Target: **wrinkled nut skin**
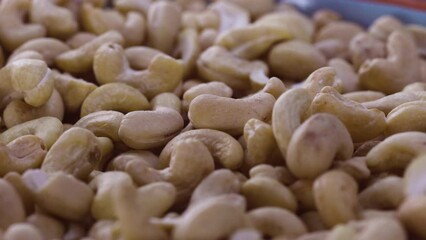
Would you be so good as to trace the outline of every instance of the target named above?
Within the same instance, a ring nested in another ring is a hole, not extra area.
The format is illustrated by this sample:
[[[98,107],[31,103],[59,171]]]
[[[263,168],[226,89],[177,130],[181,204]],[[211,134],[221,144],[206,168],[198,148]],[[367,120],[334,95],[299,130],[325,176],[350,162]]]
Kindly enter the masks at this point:
[[[309,76],[313,71],[326,65],[326,60],[324,56],[315,48],[311,45],[302,41],[290,41],[284,42],[272,48],[268,56],[268,63],[271,68],[272,72],[282,79],[290,80],[299,81],[303,80]],[[303,65],[299,64],[303,61]]]
[[[354,147],[349,133],[341,121],[336,117],[330,114],[326,114],[322,113],[313,115],[296,129],[289,143],[286,158],[286,163],[292,173],[299,178],[309,179],[313,179],[320,175],[329,169],[335,159],[340,160],[344,160],[349,159],[352,155]]]
[[[398,218],[403,224],[409,232],[414,234],[422,238],[426,238],[426,232],[422,223],[426,220],[425,216],[426,216],[425,208],[426,210],[426,196],[417,196],[408,198],[398,207],[397,214]]]
[[[220,164],[226,168],[233,170],[237,169],[241,166],[243,159],[243,150],[241,146],[238,141],[231,136],[223,132],[215,130],[209,129],[199,129],[195,130],[190,130],[182,133],[178,135],[170,141],[167,144],[163,149],[160,155],[159,168],[164,168],[169,165],[172,151],[175,147],[176,143],[182,140],[188,139],[192,139],[200,141],[207,146],[214,159],[216,163]]]
[[[92,132],[98,137],[107,137],[116,142],[120,141],[118,133],[120,126],[124,116],[124,114],[116,111],[98,111],[87,115],[76,122],[74,125],[76,127],[86,128]]]
[[[98,141],[95,135],[91,132],[89,130],[77,127],[73,127],[62,134],[48,152],[41,167],[46,173],[54,173],[59,171],[71,174],[77,178],[82,179],[86,179],[90,173],[94,168],[94,164],[100,161],[101,153],[100,146],[98,145]]]
[[[264,207],[277,207],[286,209],[292,212],[296,212],[298,205],[296,199],[293,194],[286,186],[274,179],[266,177],[257,177],[247,180],[242,186],[241,191],[247,200],[248,208],[253,209]]]
[[[265,121],[269,120],[272,113],[272,109],[276,99],[270,94],[261,92],[246,98],[240,99],[235,99],[206,94],[201,95],[195,98],[191,103],[189,108],[188,117],[195,128],[208,128],[227,132],[233,135],[240,135],[243,131],[244,126],[248,120],[253,118]]]
[[[91,113],[104,110],[113,110],[123,112],[125,113],[134,111],[147,109],[151,107],[146,97],[135,88],[126,84],[122,83],[109,83],[101,86],[92,91],[85,99],[82,104],[80,116],[82,117],[86,116]]]
[[[307,233],[307,229],[304,223],[300,220],[298,216],[291,212],[287,210],[279,208],[273,207],[263,207],[251,211],[247,213],[249,220],[254,226],[258,230],[262,233],[268,236],[273,237],[284,236],[292,238],[300,236]]]
[[[0,222],[0,226],[2,229],[6,229],[10,226],[15,223],[23,222],[25,219],[25,210],[21,198],[18,193],[15,189],[13,185],[7,182],[6,180],[0,179],[0,207],[1,213]]]
[[[4,176],[9,172],[15,172],[22,173],[28,169],[40,167],[43,161],[46,154],[45,148],[41,139],[36,136],[32,135],[27,135],[18,138],[14,140],[6,145],[0,145],[0,176]]]
[[[426,117],[426,101],[414,101],[412,102],[404,103],[393,109],[387,116],[386,124],[387,123],[386,135],[390,135],[401,132],[415,131],[424,132],[426,131],[426,127],[424,124],[424,120]]]
[[[345,223],[349,221],[357,218],[358,201],[357,197],[358,191],[358,184],[351,176],[341,171],[333,170],[323,174],[314,181],[314,185],[313,187],[315,203],[320,214],[326,225],[326,226],[331,227],[341,223]]]

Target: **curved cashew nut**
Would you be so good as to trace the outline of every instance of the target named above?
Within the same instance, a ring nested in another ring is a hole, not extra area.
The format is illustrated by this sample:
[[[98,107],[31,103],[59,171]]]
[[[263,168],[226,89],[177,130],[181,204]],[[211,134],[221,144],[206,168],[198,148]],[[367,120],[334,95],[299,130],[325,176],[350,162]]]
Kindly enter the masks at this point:
[[[33,39],[26,42],[20,46],[20,47],[13,51],[12,55],[9,57],[13,59],[14,56],[25,51],[34,51],[39,53],[43,56],[43,60],[47,63],[48,66],[52,66],[57,56],[65,52],[70,50],[70,47],[61,41],[54,38],[36,38],[38,39]],[[42,0],[40,1],[46,2],[50,2]],[[8,61],[11,62],[11,60]]]
[[[2,45],[6,50],[11,51],[17,48],[24,43],[29,40],[44,37],[46,34],[46,30],[43,25],[37,24],[26,24],[24,21],[24,15],[30,11],[31,7],[31,1],[25,0],[5,0],[1,1],[0,8],[0,41]]]
[[[65,233],[65,224],[53,217],[47,215],[47,214],[38,213],[34,213],[27,217],[27,222],[38,229],[43,237],[48,238],[61,238]]]
[[[293,134],[295,130],[299,127],[302,122],[303,117],[309,108],[313,98],[309,91],[300,87],[299,89],[291,89],[286,92],[279,97],[276,102],[273,109],[272,116],[272,127],[275,139],[283,157],[285,157],[287,154],[288,145]]]
[[[64,105],[61,97],[59,93],[55,89],[47,102],[43,105],[39,107],[34,107],[30,105],[19,99],[14,100],[7,105],[3,112],[3,120],[7,128],[10,128],[16,125],[32,120],[39,118],[48,116],[57,118],[62,121],[64,114]]]
[[[46,147],[46,149],[50,149],[50,148],[56,141],[63,132],[63,126],[60,120],[56,118],[52,117],[44,117],[22,123],[11,128],[0,134],[0,143],[7,144],[18,138],[22,136],[29,135],[34,135],[38,137],[43,140],[43,143]]]
[[[174,54],[180,56],[181,61],[184,67],[184,76],[187,77],[192,73],[196,65],[196,61],[199,55],[200,55],[201,49],[199,41],[199,36],[198,32],[194,29],[190,28],[186,28],[179,33],[178,38],[178,44]]]
[[[371,185],[367,187],[359,193],[359,202],[361,206],[365,209],[394,209],[398,207],[402,203],[404,199],[404,186],[402,177],[393,176],[389,176],[381,179],[375,182]]]
[[[254,226],[258,230],[262,233],[270,237],[286,236],[291,238],[298,237],[308,232],[307,228],[300,218],[296,215],[288,210],[275,207],[263,207],[251,211],[247,213],[249,220]]]
[[[125,114],[115,111],[98,111],[89,114],[83,117],[74,124],[75,127],[80,127],[85,128],[89,130],[94,133],[98,137],[107,137],[116,142],[120,141],[118,132],[123,118]]]
[[[415,101],[411,102],[408,102],[400,105],[392,110],[387,116],[386,124],[387,123],[386,135],[390,135],[401,132],[414,131],[418,131],[422,132],[426,130],[426,126],[423,125],[423,121],[426,117],[426,102],[422,101]]]
[[[324,87],[315,97],[311,104],[309,112],[311,113],[318,113],[320,112],[333,114],[346,126],[354,142],[361,142],[372,139],[380,135],[385,131],[386,125],[385,114],[379,110],[375,109],[368,109],[361,104],[350,100],[342,96],[332,87]]]
[[[56,58],[55,63],[59,68],[67,72],[74,73],[84,73],[90,71],[92,67],[96,50],[101,46],[106,43],[116,43],[122,45],[124,41],[123,36],[119,33],[115,31],[109,31],[101,35],[86,43],[78,48],[65,52],[61,54]]]
[[[358,75],[357,74],[351,64],[349,63],[345,60],[341,58],[334,58],[330,60],[329,59],[328,64],[329,66],[334,68],[336,72],[336,77],[341,80],[342,84],[342,92],[346,93],[351,92],[353,92],[359,89]]]
[[[341,92],[342,88],[342,83],[340,79],[336,78],[336,70],[331,67],[324,67],[315,71],[303,82],[302,87],[305,88],[311,93],[312,97],[315,97],[316,94],[321,92],[322,89],[327,86],[330,86],[336,89],[336,91]]]
[[[203,143],[209,150],[215,161],[220,164],[227,168],[232,169],[237,169],[241,166],[243,159],[243,150],[240,144],[231,136],[223,132],[215,130],[209,129],[199,129],[197,130],[192,130],[182,133],[178,135],[170,141],[167,144],[163,149],[160,155],[160,169],[168,166],[171,158],[171,154],[177,143],[182,140],[189,139],[197,140]]]
[[[377,100],[382,98],[386,96],[384,93],[376,91],[364,90],[366,91],[356,91],[343,94],[343,97],[347,98],[351,100],[359,103],[363,103]]]
[[[137,149],[148,149],[165,145],[166,143],[180,132],[184,126],[184,122],[179,112],[175,110],[179,110],[178,109],[168,106],[169,103],[172,106],[177,106],[180,110],[180,99],[171,93],[163,93],[156,96],[152,101],[153,111],[134,111],[127,114],[122,119],[118,133],[120,139],[128,146]],[[142,121],[145,125],[141,125]]]
[[[235,29],[249,25],[250,21],[250,16],[248,12],[243,8],[239,6],[228,1],[218,1],[209,5],[207,9],[215,11],[219,15],[220,19],[220,25],[218,29],[220,33],[225,32],[229,30]]]
[[[351,176],[341,171],[333,170],[323,174],[314,181],[314,197],[316,205],[321,216],[327,226],[332,227],[338,224],[347,222],[357,218],[358,198],[358,184]]]
[[[138,71],[132,70],[121,46],[117,44],[105,44],[96,51],[94,62],[94,71],[98,83],[103,84],[114,82],[120,82],[128,84],[136,88],[150,99],[160,93],[173,91],[181,81],[183,76],[183,66],[177,60],[162,54],[153,58],[148,68],[143,71]]]
[[[5,179],[0,179],[0,193],[2,197],[0,200],[0,209],[2,213],[0,217],[0,227],[3,229],[8,229],[8,227],[15,223],[23,222],[25,219],[25,212],[22,200],[18,193],[12,184],[8,183]]]
[[[421,132],[404,132],[402,133],[398,133],[387,138],[383,141],[371,149],[367,156],[367,164],[370,170],[374,172],[378,172],[387,171],[395,169],[402,169],[406,167],[413,159],[421,154],[426,153],[426,134]]]
[[[349,46],[349,53],[351,61],[355,69],[359,70],[363,63],[367,60],[377,58],[384,58],[386,55],[386,47],[385,43],[376,38],[370,34],[364,33],[360,33],[355,36],[351,39]]]
[[[232,97],[233,92],[232,89],[225,84],[221,82],[212,82],[208,83],[202,83],[190,88],[186,91],[184,93],[182,99],[182,104],[185,111],[188,111],[190,104],[196,97],[201,95],[204,94],[209,94],[228,98]]]
[[[56,38],[65,39],[72,35],[78,31],[78,23],[73,14],[70,10],[65,7],[61,7],[55,4],[54,1],[46,0],[33,0],[31,6],[30,18],[31,22],[41,24],[45,27],[47,31],[47,35],[51,36]]]
[[[125,113],[139,110],[148,109],[150,105],[146,97],[142,94],[136,89],[126,84],[122,83],[108,83],[97,88],[88,95],[84,101],[81,107],[81,112],[80,116],[83,117],[91,113],[104,110],[113,110],[125,112]]]
[[[41,139],[36,136],[30,135],[26,135],[28,136],[23,136],[16,139],[6,145],[0,145],[0,153],[1,157],[0,168],[0,176],[4,176],[9,172],[15,172],[22,173],[28,169],[40,167],[47,152],[45,148]]]
[[[2,105],[13,99],[18,97],[14,96],[15,95],[22,96],[25,102],[34,107],[38,107],[46,103],[51,96],[54,86],[53,78],[51,72],[51,71],[43,61],[31,59],[20,59],[22,60],[17,60],[7,65],[0,70],[0,94]]]
[[[91,132],[89,130],[77,127],[72,127],[61,135],[48,151],[41,167],[41,169],[48,173],[63,172],[71,174],[80,179],[86,179],[94,168],[95,164],[100,161],[101,155],[101,150],[96,136]]]
[[[188,116],[191,122],[195,128],[206,128],[219,130],[227,132],[233,135],[240,135],[243,131],[244,126],[248,120],[253,118],[266,121],[271,117],[273,107],[276,99],[270,94],[262,92],[258,93],[248,97],[240,99],[227,98],[208,94],[204,94],[197,97],[192,101],[189,107]]]
[[[393,109],[402,104],[409,102],[420,100],[426,100],[426,92],[422,91],[416,91],[414,92],[400,92],[393,94],[385,96],[376,100],[374,100],[362,103],[362,105],[370,109],[374,109],[375,108],[387,114]]]
[[[149,66],[152,60],[158,55],[163,55],[167,56],[167,55],[160,51],[156,49],[143,46],[135,46],[133,47],[129,47],[125,49],[124,48],[124,53],[128,61],[131,68],[138,70],[143,70],[149,68]]]
[[[403,29],[404,28],[404,24],[396,18],[393,16],[389,15],[385,15],[376,19],[370,26],[368,30],[369,34],[378,39],[382,41],[386,41],[388,38],[394,31]]]
[[[341,121],[336,117],[330,114],[314,114],[299,127],[295,131],[289,143],[286,158],[287,165],[292,173],[299,178],[307,178],[312,179],[318,176],[330,168],[334,160],[334,159],[345,160],[351,158],[353,151],[353,145],[348,131]]]

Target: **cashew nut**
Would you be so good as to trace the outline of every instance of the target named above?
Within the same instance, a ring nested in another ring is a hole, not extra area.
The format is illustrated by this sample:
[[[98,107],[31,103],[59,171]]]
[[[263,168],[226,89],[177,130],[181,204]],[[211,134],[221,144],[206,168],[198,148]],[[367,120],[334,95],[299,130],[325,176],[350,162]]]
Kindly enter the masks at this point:
[[[421,132],[426,131],[426,126],[423,126],[423,120],[426,116],[426,102],[422,101],[412,101],[414,102],[409,102],[402,104],[395,108],[387,115],[387,119],[386,121],[387,125],[386,134],[390,135],[401,132],[414,131],[419,131]]]
[[[0,208],[1,212],[0,221],[0,226],[2,229],[6,229],[10,226],[15,223],[23,222],[25,219],[25,212],[23,204],[21,199],[18,193],[13,186],[13,185],[2,179],[0,179],[0,193],[2,197],[0,199]]]

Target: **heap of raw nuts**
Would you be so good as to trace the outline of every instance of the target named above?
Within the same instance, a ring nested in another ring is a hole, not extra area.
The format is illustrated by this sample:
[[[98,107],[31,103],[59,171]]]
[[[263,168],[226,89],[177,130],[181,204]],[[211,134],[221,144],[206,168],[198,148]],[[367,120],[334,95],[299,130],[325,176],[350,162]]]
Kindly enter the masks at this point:
[[[4,52],[0,56],[0,93],[3,129],[0,138],[0,240],[40,239],[211,240],[219,239],[240,240],[374,240],[426,239],[426,132],[426,26],[405,25],[392,16],[379,17],[368,29],[344,20],[337,12],[319,9],[310,20],[289,5],[275,4],[273,0],[219,0],[208,5],[200,0],[155,1],[151,0],[115,0],[112,8],[107,8],[105,0],[0,0],[0,42]]]

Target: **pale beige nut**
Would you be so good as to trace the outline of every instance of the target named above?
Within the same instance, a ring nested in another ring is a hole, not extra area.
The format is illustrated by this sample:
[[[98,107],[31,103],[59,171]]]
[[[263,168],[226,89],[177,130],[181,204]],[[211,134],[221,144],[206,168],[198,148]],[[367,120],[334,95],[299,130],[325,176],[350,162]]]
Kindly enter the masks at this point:
[[[418,51],[421,56],[425,56],[426,54],[426,29],[424,26],[415,24],[408,24],[410,25],[406,26],[407,29],[411,34],[414,38],[416,42],[417,48],[418,46]]]
[[[229,1],[223,2],[225,1],[217,1],[214,3],[209,5],[207,9],[214,11],[219,15],[220,21],[219,29],[218,29],[220,33],[239,28],[249,25],[250,21],[250,15],[248,11],[242,7]]]
[[[362,156],[357,156],[344,161],[338,161],[334,162],[333,167],[335,169],[337,169],[346,172],[358,181],[360,181],[368,179],[371,175],[371,173],[366,163],[366,157]],[[358,148],[357,150],[359,154],[360,149]],[[353,156],[356,156],[355,152]]]
[[[187,209],[180,218],[172,233],[173,238],[179,240],[194,240],[199,239],[212,240],[226,237],[236,230],[244,226],[245,214],[245,201],[243,197],[235,194],[230,194],[228,195],[220,196],[207,199],[207,200]],[[207,228],[204,226],[210,226]]]
[[[382,41],[386,41],[388,38],[394,31],[403,29],[404,28],[404,24],[399,20],[395,17],[391,15],[385,15],[376,19],[370,26],[368,30],[369,34]]]
[[[157,54],[150,62],[148,69],[141,71],[135,71],[129,67],[129,62],[126,57],[123,49],[120,45],[110,43],[102,46],[97,50],[94,59],[94,64],[93,69],[98,83],[102,85],[107,83],[118,82],[125,83],[134,87],[150,99],[160,93],[173,91],[178,86],[182,79],[183,75],[183,65],[176,60],[163,54]]]
[[[20,196],[15,189],[13,185],[2,179],[0,179],[0,192],[2,197],[0,199],[0,209],[2,213],[0,219],[0,226],[2,229],[6,229],[10,226],[15,223],[23,222],[25,219],[25,210]]]
[[[286,167],[282,166],[273,167],[272,165],[266,164],[260,164],[250,169],[249,174],[250,178],[261,177],[267,177],[278,181],[287,186],[291,185],[292,184],[297,180]]]
[[[326,60],[324,56],[318,50],[308,43],[302,41],[294,40],[290,41],[284,42],[273,47],[269,53],[268,58],[268,63],[271,68],[271,71],[279,77],[283,79],[290,80],[299,81],[303,80],[309,76],[313,71],[326,65]],[[299,64],[303,61],[303,65]]]
[[[216,31],[219,29],[220,21],[220,17],[218,13],[217,12],[210,9],[204,9],[201,11],[184,11],[182,14],[182,28],[193,28],[198,31],[200,32],[209,29]]]
[[[248,228],[244,228],[236,231],[229,237],[229,240],[261,240],[262,238],[262,234],[258,231],[256,229]]]
[[[259,120],[266,121],[270,119],[272,114],[272,109],[276,100],[271,94],[260,92],[248,97],[240,99],[235,99],[229,98],[206,94],[201,95],[197,97],[191,102],[188,113],[188,117],[195,128],[208,128],[227,132],[233,135],[237,135],[241,134],[247,121],[254,118]]]
[[[350,59],[355,69],[358,70],[366,60],[377,58],[384,58],[386,55],[386,47],[385,43],[377,39],[371,35],[367,33],[360,33],[353,37],[349,44],[349,51]]]
[[[277,207],[286,209],[294,213],[297,210],[298,206],[296,199],[293,194],[286,186],[274,179],[266,177],[256,177],[248,180],[242,186],[241,191],[247,200],[247,203],[250,209],[253,209],[263,207]]]
[[[416,82],[411,84],[410,84],[404,87],[402,91],[403,92],[411,92],[426,91],[426,83],[424,82]]]
[[[3,121],[7,128],[10,128],[17,125],[25,122],[43,117],[54,117],[62,121],[64,114],[64,104],[62,100],[61,95],[54,89],[48,101],[39,107],[34,107],[30,105],[19,99],[11,101],[6,107],[3,112]]]
[[[422,91],[406,91],[404,92],[399,92],[389,95],[383,97],[376,100],[374,100],[362,103],[362,105],[370,109],[374,109],[374,108],[378,109],[386,114],[387,114],[393,109],[402,104],[409,102],[420,100],[426,100],[426,92]]]
[[[88,32],[78,32],[66,41],[66,44],[72,48],[73,49],[79,48],[80,47],[86,43],[96,38],[96,35]]]
[[[146,97],[135,88],[123,83],[109,83],[101,86],[97,88],[88,95],[82,103],[80,116],[83,117],[91,113],[104,110],[113,110],[123,112],[125,113],[134,111],[147,109],[151,107]]]
[[[134,111],[126,114],[122,119],[118,133],[120,140],[124,142],[126,145],[135,149],[148,149],[163,146],[180,132],[184,126],[184,122],[180,113],[175,110],[180,110],[180,99],[171,93],[163,93],[156,96],[152,101],[153,111]],[[143,121],[144,125],[140,126]]]
[[[109,9],[97,8],[92,5],[93,4],[83,3],[80,9],[80,16],[81,22],[83,29],[94,34],[99,35],[111,30],[119,31],[123,35],[125,42],[126,46],[130,46],[141,45],[145,39],[145,35],[146,21],[140,13],[132,11],[125,14],[121,14],[121,13],[114,9]]]
[[[36,204],[43,209],[52,214],[69,220],[80,220],[88,214],[93,197],[93,193],[89,186],[74,177],[74,176],[61,172],[54,173],[50,175],[46,174],[43,170],[32,170],[27,172],[22,176],[28,188],[30,188],[33,193]]]
[[[354,36],[361,32],[363,32],[363,28],[359,25],[355,23],[342,21],[333,21],[326,25],[317,32],[315,36],[315,42],[316,42],[328,39],[337,39],[341,40],[348,47],[349,43]]]
[[[286,92],[279,97],[276,102],[273,109],[272,116],[272,128],[276,141],[281,152],[282,156],[286,157],[289,142],[295,130],[299,127],[302,122],[303,117],[309,108],[313,98],[308,90],[300,88],[301,89],[292,89]]]
[[[425,219],[426,213],[425,214],[426,204],[426,196],[422,195],[408,198],[400,205],[397,211],[397,215],[399,219],[407,229],[409,233],[411,233],[422,238],[426,238],[426,232],[422,224]]]
[[[342,92],[345,93],[357,91],[359,89],[358,76],[351,64],[344,60],[345,59],[338,58],[334,58],[328,61],[328,66],[333,67],[336,71],[336,77],[340,79],[342,83]]]
[[[351,176],[341,171],[333,170],[322,175],[314,181],[314,187],[313,189],[315,202],[319,212],[327,227],[331,227],[341,223],[345,223],[349,221],[357,218],[357,214],[358,202],[357,198],[358,190],[358,184]]]
[[[331,67],[325,67],[318,69],[309,75],[309,76],[301,85],[301,87],[306,88],[314,98],[316,94],[321,92],[321,91],[324,87],[329,86],[333,87],[337,92],[341,92],[343,87],[342,84],[341,80],[336,77],[336,70]]]
[[[316,11],[315,12],[312,18],[314,18],[313,19],[316,29],[320,29],[330,23],[333,22],[340,20],[343,17],[338,13],[330,9],[320,9]]]
[[[114,3],[114,7],[118,10],[125,13],[127,12],[134,11],[140,12],[146,16],[149,7],[152,2],[152,0],[116,0],[112,3]]]
[[[333,87],[324,87],[319,94],[316,95],[310,107],[310,113],[318,113],[320,112],[333,114],[346,126],[354,142],[361,142],[375,138],[384,132],[386,127],[385,114],[379,110],[375,109],[368,109],[359,103],[348,99],[339,94]]]
[[[133,47],[129,47],[125,49],[124,48],[124,53],[129,63],[130,67],[136,70],[143,70],[148,68],[152,60],[158,55],[167,55],[156,49],[143,46],[135,46]]]
[[[93,61],[94,56],[97,49],[101,46],[106,43],[112,43],[123,44],[124,40],[121,34],[115,31],[109,31],[101,35],[86,43],[78,48],[65,52],[61,54],[56,58],[55,63],[61,70],[72,73],[83,73],[87,72],[92,69]]]
[[[116,111],[98,111],[87,115],[78,120],[74,125],[76,127],[80,127],[85,128],[91,131],[98,137],[107,137],[118,143],[119,139],[118,133],[124,114]]]
[[[30,213],[34,212],[35,207],[34,202],[34,197],[31,191],[26,185],[21,175],[15,172],[9,172],[4,176],[4,180],[5,180],[12,185],[19,195],[24,207],[25,211],[27,215]]]
[[[373,101],[380,99],[386,96],[384,93],[376,91],[371,91],[367,90],[365,91],[358,91],[350,92],[343,94],[344,97],[356,102],[361,103]]]
[[[329,60],[329,59],[338,58],[347,59],[348,57],[348,50],[346,45],[341,40],[337,39],[326,39],[328,40],[323,40],[315,43],[314,46],[317,50],[323,54],[325,58]]]
[[[299,178],[313,179],[323,173],[330,168],[334,160],[345,160],[351,157],[353,152],[353,144],[349,132],[340,120],[336,117],[330,114],[316,114],[312,116],[296,129],[289,143],[286,158],[287,165],[292,173]]]
[[[46,29],[40,24],[29,24],[24,21],[24,15],[29,13],[31,9],[31,1],[25,0],[6,0],[1,2],[0,7],[0,40],[1,44],[7,51],[12,51],[17,48],[25,42],[32,39],[44,37],[46,34]]]
[[[371,149],[369,153],[366,155],[367,159],[367,164],[370,170],[374,172],[380,172],[393,170],[399,169],[403,169],[416,157],[426,152],[425,144],[426,140],[426,134],[421,132],[404,132],[395,134],[387,138],[383,141]]]
[[[48,152],[42,164],[41,169],[47,173],[64,172],[72,175],[80,179],[86,179],[90,173],[94,168],[94,164],[99,161],[101,155],[100,148],[96,136],[91,132],[89,130],[77,127],[73,127],[62,134],[52,146]]]
[[[221,82],[211,82],[209,83],[201,83],[185,91],[184,92],[182,99],[182,103],[184,110],[188,111],[191,101],[202,94],[209,94],[228,98],[232,97],[233,92],[232,89],[225,84]],[[188,83],[190,81],[188,81],[184,83]]]
[[[316,209],[315,202],[313,194],[313,181],[311,180],[298,180],[291,185],[289,187],[291,191],[294,195],[298,202],[298,205],[301,211],[312,211]]]
[[[399,177],[395,176],[390,176],[381,179],[375,182],[371,185],[367,187],[359,193],[359,201],[361,206],[365,209],[394,209],[398,207],[402,202],[404,198],[403,185],[403,179]]]
[[[420,196],[424,194],[426,187],[424,179],[425,165],[425,155],[421,155],[415,159],[409,164],[405,170],[403,178],[404,182],[403,183],[403,190],[406,198]]]
[[[0,135],[0,140],[3,144],[7,144],[18,138],[22,136],[29,135],[34,135],[38,137],[43,140],[43,143],[46,147],[46,149],[50,149],[51,147],[56,141],[63,131],[63,126],[61,122],[57,118],[51,117],[43,117],[23,123],[22,123],[11,128],[7,130]]]
[[[40,167],[43,161],[46,154],[45,148],[41,139],[36,136],[32,135],[28,135],[17,138],[6,145],[1,145],[0,148],[1,161],[0,162],[0,176],[4,176],[9,172],[13,172],[22,173],[28,169]]]
[[[181,31],[178,36],[176,48],[174,52],[174,55],[179,57],[184,67],[184,76],[187,77],[193,73],[196,66],[196,61],[199,56],[201,52],[200,45],[198,39],[199,39],[199,35],[197,31],[191,28],[188,28]]]
[[[27,51],[34,51],[39,53],[43,56],[43,60],[47,63],[48,66],[52,66],[54,63],[56,57],[61,54],[65,52],[70,50],[70,47],[61,41],[54,38],[36,38],[38,39],[33,39],[24,43],[20,47],[13,51],[11,56],[12,58],[18,54]],[[37,2],[42,2],[42,0]],[[44,2],[49,2],[48,0]]]
[[[53,71],[53,75],[55,88],[60,94],[62,98],[66,113],[74,113],[80,110],[81,105],[88,95],[98,87],[94,84],[86,81],[82,79],[76,78],[70,75],[60,73],[56,71]]]
[[[11,225],[4,234],[3,237],[4,240],[21,240],[25,239],[42,240],[43,238],[42,234],[38,230],[37,228],[28,223],[18,223]]]
[[[358,221],[354,222],[348,224],[348,226],[353,228],[356,232],[356,239],[379,239],[400,240],[404,240],[408,239],[406,231],[400,221],[394,217],[378,217],[380,218],[375,218],[362,221]]]
[[[174,148],[176,143],[182,140],[188,139],[192,139],[200,141],[207,146],[215,161],[225,167],[231,169],[237,169],[241,166],[243,159],[243,150],[240,144],[231,136],[223,132],[215,130],[209,129],[198,129],[184,132],[178,135],[170,141],[167,144],[163,149],[160,155],[160,169],[168,166],[171,158],[171,154]]]
[[[414,101],[412,102],[408,102],[400,105],[392,110],[387,116],[386,124],[387,123],[386,135],[390,135],[401,132],[416,131],[423,132],[426,130],[426,126],[423,125],[424,121],[423,120],[426,116],[426,101]]]
[[[148,45],[165,53],[170,54],[172,50],[174,44],[177,39],[181,23],[181,19],[182,11],[180,7],[177,3],[173,2],[153,2],[149,7],[147,15],[148,37]]]
[[[258,230],[265,235],[272,237],[285,236],[291,238],[297,237],[307,233],[307,228],[297,215],[285,209],[278,208],[274,207],[265,207],[253,210],[247,213],[249,220],[254,226],[254,228]]]
[[[24,59],[29,59],[45,61],[43,55],[42,55],[38,52],[31,50],[27,50],[29,51],[24,51],[17,54],[8,58],[7,61],[9,63],[19,60]]]
[[[65,225],[60,221],[48,215],[40,213],[33,213],[33,214],[27,217],[26,222],[32,225],[37,228],[37,229],[43,237],[45,239],[47,239],[62,238],[65,232]]]
[[[403,31],[394,31],[389,37],[387,44],[387,58],[385,59],[377,58],[365,61],[361,66],[359,70],[359,78],[361,86],[366,89],[381,91],[387,94],[391,94],[399,91],[409,84],[418,81],[420,77],[420,62],[414,40]]]
[[[274,1],[270,0],[265,1],[263,0],[229,0],[226,2],[231,2],[236,4],[244,8],[249,11],[250,15],[254,18],[258,18],[260,16],[264,14],[272,11],[274,6]]]
[[[112,158],[114,149],[114,143],[110,138],[106,137],[97,137],[97,139],[100,151],[100,156],[99,161],[95,162],[94,163],[94,169],[89,176],[90,180],[92,176],[97,174],[104,169],[110,159]]]
[[[56,5],[54,2],[41,0],[34,0],[31,5],[30,20],[33,23],[37,23],[43,25],[47,31],[47,35],[56,38],[65,39],[70,36],[77,32],[78,28],[78,23],[73,14],[69,9]]]

